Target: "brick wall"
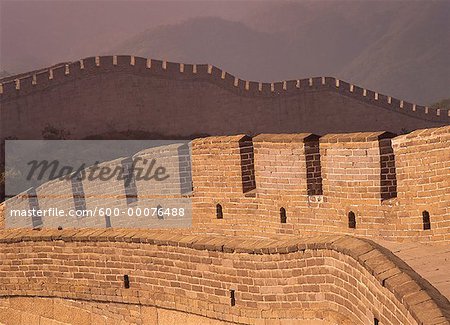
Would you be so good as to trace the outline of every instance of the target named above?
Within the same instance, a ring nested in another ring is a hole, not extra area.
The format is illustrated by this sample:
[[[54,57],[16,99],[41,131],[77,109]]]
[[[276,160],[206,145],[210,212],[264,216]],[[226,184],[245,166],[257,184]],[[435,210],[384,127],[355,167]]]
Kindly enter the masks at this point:
[[[383,198],[383,182],[387,174],[381,163],[380,149],[384,144],[380,143],[394,135],[384,132],[374,133],[332,134],[320,138],[323,182],[323,190],[326,201],[324,207],[326,211],[323,218],[329,218],[340,228],[361,235],[379,235],[376,229],[383,229],[388,225],[382,213],[381,205]],[[354,230],[349,227],[349,216],[353,213],[355,218]]]
[[[307,197],[310,192],[316,193],[320,191],[322,185],[318,140],[318,136],[310,134],[297,134],[293,135],[281,134],[263,135],[254,138],[255,154],[255,164],[257,191],[258,212],[256,214],[263,231],[286,233],[293,233],[295,224],[308,223],[305,212],[308,202]]]
[[[13,297],[42,297],[113,303],[111,314],[119,304],[129,304],[129,311],[138,306],[149,306],[175,310],[230,322],[254,323],[260,320],[323,319],[341,324],[372,324],[375,317],[383,324],[441,324],[448,320],[448,301],[430,290],[421,278],[392,255],[386,255],[371,242],[345,236],[324,236],[304,239],[280,236],[276,239],[251,240],[240,237],[231,238],[178,232],[177,231],[99,230],[47,230],[1,231],[0,236],[0,295],[14,304]],[[0,311],[11,307],[1,299]],[[129,276],[129,288],[124,287],[124,274]],[[231,298],[231,290],[234,290],[234,303]],[[107,308],[103,313],[111,313]]]
[[[5,216],[4,212],[5,206],[3,201],[1,204],[0,202],[0,229],[3,229],[5,226]]]
[[[194,191],[193,202],[194,227],[200,228],[204,227],[221,229],[233,233],[235,228],[246,229],[254,224],[254,217],[257,207],[253,199],[254,195],[252,191],[255,185],[252,142],[250,137],[243,135],[232,136],[214,137],[203,138],[192,141],[192,170]]]
[[[419,130],[408,135],[395,137],[388,132],[377,132],[342,134],[331,134],[321,137],[310,134],[264,134],[251,138],[245,135],[199,138],[192,142],[192,183],[182,181],[190,166],[181,167],[175,146],[167,152],[173,152],[173,172],[180,177],[167,188],[154,188],[147,182],[137,182],[138,199],[137,204],[155,194],[173,191],[173,198],[191,197],[193,204],[193,224],[196,229],[222,233],[255,236],[280,233],[298,235],[324,233],[342,233],[395,240],[402,240],[448,242],[450,238],[449,225],[449,160],[450,126],[435,129]],[[87,208],[95,199],[106,207],[126,207],[124,184],[83,182],[84,191],[88,194]],[[37,190],[39,205],[44,207],[53,202],[38,197],[41,192],[58,193],[61,198],[62,190],[67,188],[68,204],[74,205],[70,186],[54,186],[49,183]],[[14,206],[22,206],[28,202],[14,197],[10,202]],[[125,218],[121,217],[114,221],[114,226],[131,224]],[[424,226],[424,214],[429,215],[429,226]],[[141,219],[139,224],[148,225],[148,219]],[[156,199],[148,204],[160,204]]]
[[[348,132],[389,130],[395,132],[447,125],[450,118],[445,110],[439,111],[388,97],[329,77],[294,80],[272,83],[246,82],[228,74],[223,75],[220,69],[206,65],[181,64],[128,56],[104,56],[96,58],[92,57],[65,65],[23,76],[16,82],[10,78],[0,83],[0,97],[2,112],[0,141],[12,135],[20,139],[40,139],[45,128],[49,126],[64,130],[74,139],[116,131],[140,130],[148,132],[156,138],[187,138],[204,134],[219,135],[246,133],[313,132],[319,134],[334,132]]]
[[[100,302],[55,298],[25,297],[2,297],[0,300],[0,323],[7,325],[30,325],[34,324],[45,325],[101,325],[118,324],[151,325],[192,324],[217,325],[222,325],[233,324],[228,322],[213,319],[198,315],[150,306],[135,305],[120,303]]]
[[[240,209],[228,211],[223,219],[217,220],[214,215],[214,202],[201,203],[209,209],[208,213],[194,213],[194,219],[201,219],[202,229],[244,234],[256,236],[262,233],[272,233],[307,234],[335,232],[402,240],[445,241],[450,240],[447,221],[449,215],[447,200],[449,191],[445,176],[450,174],[447,165],[449,127],[429,130],[431,137],[420,139],[420,130],[408,136],[424,144],[412,151],[423,154],[429,151],[439,169],[428,173],[441,175],[430,179],[427,173],[406,176],[412,182],[424,178],[439,190],[427,199],[428,205],[440,206],[438,215],[434,214],[434,224],[431,231],[422,231],[422,211],[416,211],[416,218],[405,218],[404,212],[416,209],[413,201],[397,196],[397,186],[403,186],[405,180],[397,180],[397,168],[410,164],[402,159],[406,156],[393,151],[392,143],[393,134],[385,132],[343,134],[331,134],[320,138],[320,155],[317,137],[309,134],[273,135],[264,134],[253,138],[256,189],[248,196],[238,193]],[[209,162],[202,157],[194,158],[201,167],[194,172],[194,184],[199,178],[208,182],[207,192],[214,193],[215,200],[228,199],[231,183],[222,189],[204,175],[224,165],[223,159],[236,166],[234,173],[238,173],[239,154],[232,158],[222,149],[215,150],[217,144],[212,137],[201,141],[203,150],[209,154]],[[240,188],[239,175],[235,174],[236,180],[235,186]],[[350,226],[349,216],[354,217],[354,224]],[[286,223],[281,222],[283,208]],[[315,192],[311,191],[311,184],[316,185]],[[396,143],[405,137],[394,138]],[[436,150],[430,143],[436,143]],[[414,163],[422,164],[420,159]],[[233,139],[235,148],[237,139]],[[422,197],[428,195],[422,191]],[[199,202],[194,200],[194,207]]]
[[[448,241],[450,237],[450,126],[436,129],[420,130],[393,139],[398,187],[398,199],[396,211],[399,221],[397,226],[404,231],[398,236],[418,235],[425,240],[439,240]],[[429,213],[431,226],[429,230],[424,230],[423,215],[425,211]]]

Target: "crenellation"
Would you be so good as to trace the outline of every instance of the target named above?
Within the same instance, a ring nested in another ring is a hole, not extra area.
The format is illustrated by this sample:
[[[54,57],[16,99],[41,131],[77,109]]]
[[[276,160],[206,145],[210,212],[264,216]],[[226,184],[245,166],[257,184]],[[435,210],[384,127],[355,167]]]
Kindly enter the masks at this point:
[[[391,101],[391,106],[395,109],[401,109],[400,104],[400,100],[396,99],[397,98],[392,98]]]
[[[321,77],[313,77],[312,80],[313,80],[312,85],[316,87],[314,88],[320,88],[321,86]],[[334,84],[334,78],[331,79],[333,79],[331,84]]]
[[[33,76],[26,76],[24,77],[16,80],[15,83],[16,91],[19,93],[27,93],[33,90],[34,86],[33,81]]]
[[[85,70],[82,72],[87,72],[91,73],[93,71],[97,72],[96,71],[100,70],[98,69],[97,60],[100,62],[100,57],[90,57],[83,59],[83,69],[81,70]]]
[[[62,65],[51,69],[52,73],[51,80],[54,80],[51,82],[58,82],[61,80],[65,80],[66,75],[65,72],[66,70],[65,65]]]
[[[44,71],[34,74],[35,78],[34,84],[36,88],[40,87],[38,88],[44,87],[49,84],[50,79],[49,78],[49,71]],[[32,82],[33,84],[33,81]]]
[[[210,75],[205,78],[209,78],[216,84],[220,84],[224,86],[225,88],[226,84],[222,78],[222,70],[212,65],[211,68],[211,73],[208,73],[208,75]]]
[[[307,89],[313,87],[316,89],[328,89],[330,87],[345,95],[364,101],[372,102],[371,98],[378,102],[382,103],[386,97],[387,104],[402,108],[407,108],[408,104],[403,100],[398,100],[390,96],[385,96],[375,92],[355,86],[336,78],[328,77],[317,77],[300,80],[289,80],[268,84],[274,91],[264,92],[264,83],[258,86],[258,91],[252,91],[251,85],[252,81],[242,81],[240,86],[238,77],[232,76],[211,65],[192,65],[192,66],[192,73],[197,74],[198,69],[202,70],[205,66],[205,74],[210,76],[211,80],[218,86],[228,89],[229,85],[228,81],[230,76],[235,89],[238,95],[244,96],[243,90],[247,90],[246,96],[269,96],[285,94],[288,96],[299,93],[292,92],[295,89]],[[80,60],[75,63],[68,63],[48,69],[48,79],[60,82],[64,80],[54,75],[61,68],[64,76],[70,75],[75,72],[75,76],[79,76],[76,72],[78,63],[80,70],[88,69],[89,71],[88,75],[110,71],[107,69],[102,69],[97,72],[89,70],[91,67],[100,67],[100,62],[103,67],[115,66],[117,65],[121,67],[120,72],[127,65],[136,67],[133,73],[141,73],[142,69],[151,69],[152,65],[157,67],[151,71],[157,75],[161,72],[158,68],[159,64],[162,71],[166,71],[171,72],[170,77],[176,77],[175,71],[178,73],[185,72],[189,65],[149,59],[132,56],[98,56],[87,58]],[[448,120],[448,114],[441,114],[441,111],[434,111],[430,113],[431,108],[417,109],[417,104],[411,104],[413,110],[405,109],[404,112],[411,112],[411,114],[423,114],[423,118],[444,122]],[[22,91],[22,84],[14,93],[8,91],[6,85],[14,81],[14,79],[3,83],[2,99],[11,96],[17,96],[17,91],[24,95],[29,93]],[[129,61],[124,65],[122,65],[122,57]],[[202,72],[202,78],[208,79]],[[71,64],[75,64],[73,69],[70,68]],[[19,78],[22,80],[28,76]],[[46,87],[39,87],[40,90]],[[276,85],[280,85],[279,90]],[[170,67],[173,63],[174,67]],[[220,80],[224,80],[221,84]]]
[[[297,81],[295,80],[287,80],[286,82],[285,80],[285,85],[286,89],[285,90],[288,95],[298,94]]]
[[[166,73],[170,76],[177,77],[175,76],[179,76],[179,69],[180,71],[179,64],[177,63],[168,61],[166,62],[165,73]]]
[[[140,75],[144,75],[148,74],[147,67],[147,60],[146,58],[138,57],[134,57],[134,68],[130,68],[133,70],[131,70],[132,72]]]
[[[450,236],[445,235],[450,227],[447,221],[449,202],[441,199],[450,186],[446,181],[448,171],[450,131],[449,127],[419,130],[406,135],[396,137],[390,132],[363,132],[343,134],[330,134],[320,137],[309,134],[262,134],[252,138],[244,135],[200,138],[193,141],[193,184],[194,224],[201,228],[220,225],[213,219],[215,205],[221,204],[224,216],[222,223],[227,224],[243,223],[239,231],[245,234],[257,231],[294,234],[300,231],[326,233],[341,231],[354,233],[366,237],[383,236],[392,239],[444,242],[450,240]],[[72,195],[73,187],[56,180],[41,185],[37,190],[40,206],[45,207],[48,200],[69,207],[73,205]],[[83,182],[87,206],[96,202],[96,195],[101,194],[102,184],[95,185]],[[103,189],[113,200],[124,196],[123,185],[111,184]],[[422,232],[421,213],[426,210],[431,214],[432,231]],[[347,229],[347,213],[354,212],[356,219],[356,229]],[[279,224],[280,208],[285,208],[287,223]],[[415,174],[419,170],[424,177],[418,180]],[[137,182],[138,196],[144,188]],[[238,231],[221,226],[220,231]],[[111,189],[119,189],[117,193],[111,195]],[[389,220],[383,215],[391,215]]]
[[[284,82],[274,82],[273,85],[274,85],[273,89],[274,87],[274,92],[277,94],[281,93],[284,89],[283,90]]]
[[[209,79],[211,75],[209,75],[207,71],[208,67],[208,64],[196,64],[198,73],[204,80],[208,80],[208,77]],[[218,73],[214,76],[220,76],[220,73]],[[220,69],[216,68],[218,72]],[[214,73],[214,68],[213,71]]]

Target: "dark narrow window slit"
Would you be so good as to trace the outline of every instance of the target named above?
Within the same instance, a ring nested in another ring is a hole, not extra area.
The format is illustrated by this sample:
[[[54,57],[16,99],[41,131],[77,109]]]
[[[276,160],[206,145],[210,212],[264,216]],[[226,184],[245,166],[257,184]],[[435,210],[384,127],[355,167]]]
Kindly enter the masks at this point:
[[[231,306],[235,306],[236,302],[235,295],[235,290],[230,290],[230,302]]]
[[[280,221],[281,223],[285,223],[287,222],[287,218],[286,211],[284,207],[281,207],[280,210]]]
[[[425,211],[422,212],[423,224],[423,230],[429,230],[431,229],[431,225],[430,216],[429,212],[425,210]]]
[[[354,229],[356,228],[356,217],[354,212],[352,211],[351,210],[348,214],[348,227]]]
[[[130,282],[129,277],[128,275],[124,275],[124,288],[128,289],[129,287],[130,289]]]
[[[216,207],[216,218],[219,219],[223,219],[223,213],[222,206],[219,204],[217,204]]]
[[[105,215],[105,228],[111,228],[111,219],[109,215]]]

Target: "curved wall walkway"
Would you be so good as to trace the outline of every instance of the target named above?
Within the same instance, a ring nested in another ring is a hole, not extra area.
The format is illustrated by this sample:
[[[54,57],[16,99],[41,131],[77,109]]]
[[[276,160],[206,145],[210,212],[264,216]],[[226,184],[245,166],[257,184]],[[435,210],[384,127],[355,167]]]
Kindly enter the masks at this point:
[[[37,230],[2,231],[0,237],[0,297],[24,297],[59,298],[96,302],[159,307],[229,322],[250,323],[279,319],[316,320],[333,320],[341,324],[373,324],[375,317],[382,324],[448,324],[449,301],[400,261],[371,242],[346,236],[324,236],[312,238],[246,239],[178,232],[126,230],[87,230]],[[124,287],[124,274],[129,276],[129,288]],[[233,303],[231,289],[235,298]]]

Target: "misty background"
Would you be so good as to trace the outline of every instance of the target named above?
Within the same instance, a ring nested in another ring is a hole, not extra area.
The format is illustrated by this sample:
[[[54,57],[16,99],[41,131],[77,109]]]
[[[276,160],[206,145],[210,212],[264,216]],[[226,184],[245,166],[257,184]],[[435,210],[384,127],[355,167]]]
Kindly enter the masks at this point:
[[[450,97],[450,1],[210,1],[0,1],[0,78],[90,56],[126,54],[185,63],[209,63],[243,79],[267,82],[321,76],[332,76],[385,94],[417,103],[427,105]]]

